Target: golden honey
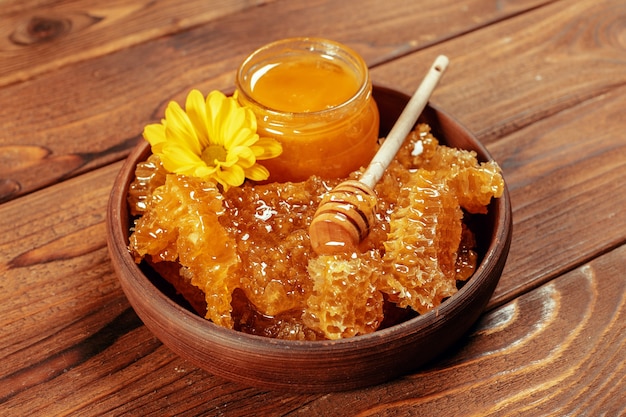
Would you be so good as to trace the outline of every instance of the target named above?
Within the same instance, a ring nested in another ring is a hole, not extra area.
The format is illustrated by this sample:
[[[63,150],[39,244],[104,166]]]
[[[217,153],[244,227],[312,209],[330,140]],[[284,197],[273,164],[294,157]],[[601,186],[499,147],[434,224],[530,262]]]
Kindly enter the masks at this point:
[[[154,156],[139,164],[129,192],[129,204],[132,214],[139,216],[130,239],[130,249],[138,263],[147,258],[163,277],[174,272],[176,289],[188,298],[204,295],[205,303],[197,311],[219,325],[252,334],[298,340],[338,339],[368,333],[403,320],[407,314],[428,312],[457,291],[457,282],[469,279],[478,263],[473,232],[465,225],[466,215],[485,212],[490,199],[502,195],[504,184],[498,165],[493,162],[478,163],[475,153],[441,146],[431,134],[427,125],[420,125],[409,137],[375,189],[379,205],[377,220],[357,251],[343,256],[317,256],[312,250],[307,230],[315,211],[324,195],[345,178],[323,180],[315,175],[300,183],[245,184],[222,193],[213,183],[196,178],[167,174]],[[418,140],[424,150],[418,156],[413,151]]]
[[[323,178],[339,178],[347,176],[351,172],[368,165],[375,153],[378,138],[379,118],[378,110],[372,95],[372,87],[367,67],[362,58],[346,46],[328,40],[308,38],[296,38],[276,42],[263,47],[249,56],[240,67],[236,78],[238,102],[243,105],[251,108],[256,115],[259,135],[272,137],[280,141],[284,152],[277,158],[261,162],[269,169],[271,182],[303,181],[313,175]]]

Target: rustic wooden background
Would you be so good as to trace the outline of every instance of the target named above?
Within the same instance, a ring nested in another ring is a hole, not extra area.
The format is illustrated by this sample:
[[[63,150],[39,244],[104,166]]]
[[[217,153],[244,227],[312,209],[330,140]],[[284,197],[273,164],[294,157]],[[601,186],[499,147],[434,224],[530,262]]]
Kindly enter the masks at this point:
[[[622,0],[444,0],[438,1],[220,0],[110,0],[0,0],[0,359],[0,414],[5,415],[440,415],[626,415],[626,191],[626,3]],[[464,123],[484,143],[503,168],[513,203],[514,235],[509,260],[486,314],[456,349],[422,371],[384,385],[352,392],[315,395],[268,392],[221,380],[180,359],[151,335],[128,305],[110,265],[105,242],[105,208],[111,185],[124,157],[140,139],[143,126],[160,118],[168,100],[182,100],[189,89],[231,89],[240,60],[257,47],[278,38],[307,35],[328,37],[350,45],[366,58],[376,83],[411,92],[434,57],[444,52],[452,62],[432,101]]]

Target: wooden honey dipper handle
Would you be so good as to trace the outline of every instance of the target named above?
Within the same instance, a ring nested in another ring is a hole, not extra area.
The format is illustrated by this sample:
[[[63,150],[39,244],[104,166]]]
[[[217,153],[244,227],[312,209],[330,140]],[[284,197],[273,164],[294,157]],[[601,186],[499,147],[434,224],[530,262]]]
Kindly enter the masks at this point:
[[[373,189],[380,179],[413,128],[443,74],[447,68],[449,61],[446,56],[440,55],[434,61],[422,82],[410,99],[385,140],[360,179],[356,181],[352,180],[343,182],[328,193],[322,200],[316,212],[309,228],[309,234],[313,250],[319,254],[327,254],[344,253],[355,250],[362,239],[366,237],[373,221],[376,202],[376,196]]]
[[[443,74],[447,68],[449,61],[446,56],[440,55],[434,61],[422,82],[408,102],[404,109],[384,141],[379,150],[373,158],[363,175],[359,181],[371,188],[376,185],[395,156],[406,138],[413,128]]]

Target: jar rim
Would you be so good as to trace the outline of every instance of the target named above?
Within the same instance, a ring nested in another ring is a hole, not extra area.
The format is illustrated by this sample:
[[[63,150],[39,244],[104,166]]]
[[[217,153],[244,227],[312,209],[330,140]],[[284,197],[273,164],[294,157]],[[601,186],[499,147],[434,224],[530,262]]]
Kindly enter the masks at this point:
[[[296,37],[283,39],[266,44],[253,52],[242,62],[237,71],[235,82],[237,94],[242,94],[244,99],[273,117],[286,117],[290,118],[309,117],[324,117],[349,108],[362,97],[371,95],[371,81],[367,65],[361,56],[353,49],[341,43],[324,38],[310,37]],[[326,109],[303,112],[295,112],[276,109],[263,104],[253,97],[250,90],[249,83],[244,82],[247,75],[254,72],[256,60],[264,61],[271,57],[275,57],[286,54],[290,50],[307,53],[315,53],[339,59],[348,64],[361,78],[359,88],[352,97],[342,103]]]

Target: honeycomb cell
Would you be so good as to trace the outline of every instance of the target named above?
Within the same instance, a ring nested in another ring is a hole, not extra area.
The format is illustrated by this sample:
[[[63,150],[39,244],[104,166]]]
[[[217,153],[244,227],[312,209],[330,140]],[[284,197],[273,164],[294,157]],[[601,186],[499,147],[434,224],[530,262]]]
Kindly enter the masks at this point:
[[[232,291],[237,287],[238,281],[232,271],[239,266],[240,260],[235,250],[235,241],[220,224],[218,219],[224,212],[222,203],[223,197],[214,183],[201,181],[197,179],[171,174],[167,174],[164,185],[155,189],[143,215],[135,222],[135,230],[130,239],[130,249],[137,261],[149,254],[154,262],[165,261],[177,261],[182,265],[181,272],[185,279],[205,292],[207,305],[207,318],[218,324],[232,328],[231,308],[230,304]]]

